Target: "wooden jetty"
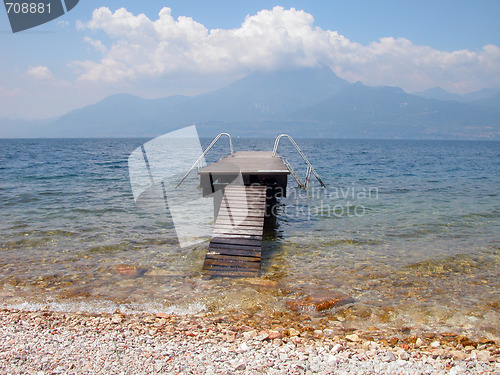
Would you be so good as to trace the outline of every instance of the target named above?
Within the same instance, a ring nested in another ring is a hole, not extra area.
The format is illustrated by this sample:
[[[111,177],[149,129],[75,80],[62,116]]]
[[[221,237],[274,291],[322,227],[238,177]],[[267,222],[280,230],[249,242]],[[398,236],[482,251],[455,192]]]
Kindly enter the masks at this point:
[[[321,186],[325,186],[311,164],[290,135],[282,134],[276,138],[273,151],[242,151],[234,153],[231,137],[228,133],[220,133],[211,143],[178,183],[177,188],[197,165],[199,169],[203,158],[222,136],[228,136],[231,154],[215,163],[198,170],[203,196],[214,196],[215,223],[212,236],[202,270],[210,276],[249,277],[258,276],[260,272],[265,216],[270,204],[274,204],[276,198],[286,196],[287,178],[290,173],[297,182],[299,187],[307,189],[311,175],[315,176]],[[284,137],[288,138],[307,165],[307,170],[304,182],[300,180],[290,164],[276,153],[280,140]]]
[[[286,191],[287,176],[290,172],[280,158],[273,156],[272,152],[258,151],[242,151],[226,157],[217,162],[204,168],[199,171],[201,185],[205,195],[211,194],[219,190],[223,190],[222,200],[215,202],[216,219],[208,251],[203,266],[203,271],[207,274],[214,276],[251,277],[259,275],[261,260],[263,230],[266,211],[266,204],[269,190],[269,197],[282,194]],[[241,176],[240,184],[230,184]]]

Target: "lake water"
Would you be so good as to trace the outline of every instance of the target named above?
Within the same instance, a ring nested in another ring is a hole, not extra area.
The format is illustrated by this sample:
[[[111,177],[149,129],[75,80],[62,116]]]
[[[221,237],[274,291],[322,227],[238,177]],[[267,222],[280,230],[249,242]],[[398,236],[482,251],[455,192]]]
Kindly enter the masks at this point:
[[[201,272],[208,241],[180,248],[171,218],[167,213],[149,212],[135,205],[130,185],[127,160],[131,152],[148,140],[142,139],[76,139],[0,140],[0,268],[0,294],[2,307],[33,308],[48,307],[55,310],[96,312],[100,311],[198,313],[228,314],[235,311],[258,314],[287,310],[285,301],[317,291],[334,290],[354,298],[354,303],[324,312],[354,324],[417,327],[445,331],[460,329],[473,335],[500,339],[500,142],[296,139],[327,186],[326,190],[314,185],[308,195],[294,189],[295,183],[289,176],[289,196],[279,202],[277,222],[265,230],[261,283],[238,279],[207,279]],[[235,150],[271,150],[274,142],[270,139],[234,139]],[[301,160],[284,139],[278,153],[287,158],[303,178],[305,173]],[[222,140],[208,157],[208,161],[216,161],[227,153],[226,141]],[[211,140],[201,140],[204,148]]]

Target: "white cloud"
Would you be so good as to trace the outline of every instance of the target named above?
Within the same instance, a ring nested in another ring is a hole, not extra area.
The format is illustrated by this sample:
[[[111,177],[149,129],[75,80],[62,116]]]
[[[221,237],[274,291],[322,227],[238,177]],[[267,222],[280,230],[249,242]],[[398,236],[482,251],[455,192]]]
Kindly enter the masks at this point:
[[[106,46],[99,40],[94,40],[91,38],[87,36],[85,36],[84,39],[85,42],[89,44],[95,49],[100,52],[104,54],[108,52],[108,50]]]
[[[105,32],[111,41],[106,45],[101,41],[85,37],[85,41],[104,54],[100,61],[76,61],[71,64],[81,70],[80,81],[107,82],[133,81],[186,73],[209,74],[236,74],[250,71],[325,65],[331,67],[339,76],[352,81],[359,80],[367,84],[400,86],[410,91],[439,86],[455,91],[465,91],[492,85],[500,86],[500,48],[491,44],[478,51],[463,50],[448,52],[414,44],[406,39],[389,37],[364,45],[351,41],[336,31],[324,30],[315,26],[313,16],[303,11],[276,7],[271,10],[263,10],[252,16],[248,16],[238,29],[209,29],[189,17],[172,18],[171,9],[164,7],[159,13],[158,19],[152,20],[143,14],[135,15],[122,8],[112,12],[107,8],[103,7],[94,11],[91,20],[85,24],[79,23],[79,29]]]
[[[38,80],[53,80],[54,78],[53,74],[47,66],[43,66],[39,65],[41,66],[29,67],[26,73],[27,76]]]
[[[42,83],[48,84],[54,86],[69,86],[70,84],[68,81],[60,80],[55,77],[54,76],[49,68],[46,66],[38,65],[40,66],[29,67],[24,75],[29,79],[33,79]]]
[[[18,88],[16,88],[10,89],[5,87],[1,85],[0,86],[0,97],[12,97],[20,95],[22,92],[23,91]]]

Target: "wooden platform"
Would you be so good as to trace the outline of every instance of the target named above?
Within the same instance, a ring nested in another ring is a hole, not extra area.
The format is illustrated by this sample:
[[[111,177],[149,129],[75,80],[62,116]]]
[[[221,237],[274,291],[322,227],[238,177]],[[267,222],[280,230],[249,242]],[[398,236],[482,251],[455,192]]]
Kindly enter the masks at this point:
[[[243,180],[243,184],[248,186],[257,184],[269,186],[277,186],[281,188],[285,194],[287,183],[287,177],[290,173],[290,171],[278,155],[273,156],[273,152],[263,151],[239,151],[203,168],[198,172],[200,177],[200,186],[202,187],[204,196],[212,194],[219,189],[219,187],[233,182],[236,178],[241,176]]]
[[[241,277],[253,277],[259,275],[260,269],[263,230],[266,207],[266,186],[229,186],[225,189],[220,209],[215,224],[212,237],[203,267],[204,273],[214,276]]]
[[[282,174],[287,175],[291,173],[278,156],[273,157],[271,151],[238,151],[233,155],[228,156],[215,163],[209,165],[199,171],[200,175],[211,173],[216,174],[232,174],[235,170],[242,174],[253,174],[257,175],[268,174]]]

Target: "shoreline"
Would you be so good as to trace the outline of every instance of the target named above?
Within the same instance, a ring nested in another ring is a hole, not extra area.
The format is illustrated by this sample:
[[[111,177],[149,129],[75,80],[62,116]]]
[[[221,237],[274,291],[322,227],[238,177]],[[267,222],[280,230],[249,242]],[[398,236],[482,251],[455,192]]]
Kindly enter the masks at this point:
[[[137,374],[141,373],[190,374],[334,374],[353,373],[373,374],[377,373],[396,374],[435,373],[500,374],[500,343],[487,340],[474,341],[461,334],[383,330],[373,327],[363,331],[346,328],[342,322],[298,314],[294,320],[279,313],[272,316],[251,316],[243,314],[225,315],[198,314],[194,315],[152,314],[98,314],[53,312],[48,310],[32,311],[0,309],[0,369],[1,373],[71,374],[116,373]]]

